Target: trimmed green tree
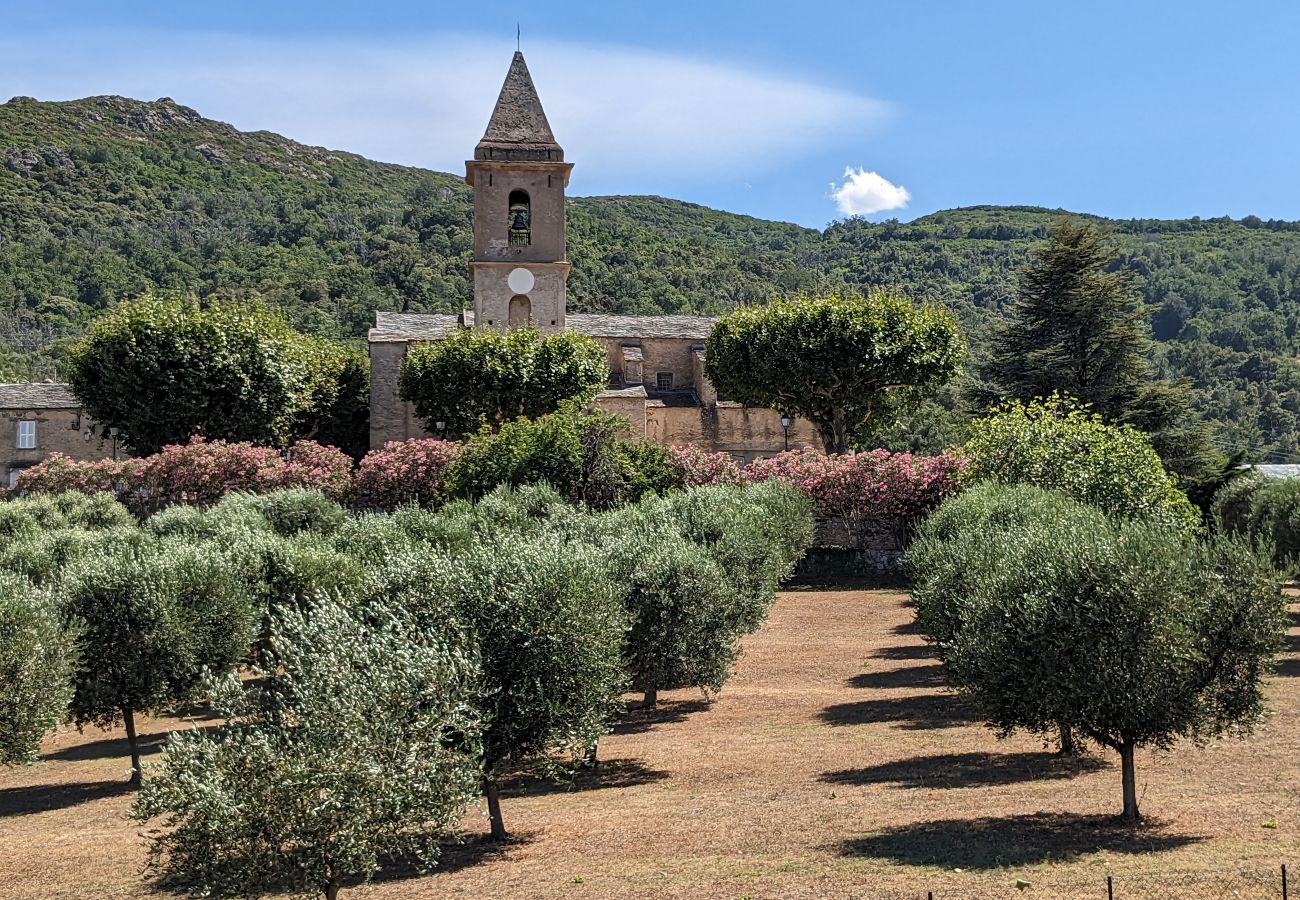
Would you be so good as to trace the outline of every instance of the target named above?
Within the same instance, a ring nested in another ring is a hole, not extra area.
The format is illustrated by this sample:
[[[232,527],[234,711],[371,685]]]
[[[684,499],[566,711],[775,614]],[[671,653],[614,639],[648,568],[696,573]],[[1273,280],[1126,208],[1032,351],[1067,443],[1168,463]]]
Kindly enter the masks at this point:
[[[134,715],[199,698],[205,671],[221,674],[230,670],[247,652],[255,631],[256,615],[245,587],[230,574],[227,558],[206,547],[172,543],[106,550],[82,556],[71,563],[58,589],[67,623],[80,626],[80,662],[74,678],[75,693],[70,707],[77,726],[91,723],[106,728],[120,721],[125,724],[131,755],[133,785],[140,783],[142,775]]]
[[[223,303],[204,307],[194,300],[147,297],[117,306],[95,322],[86,337],[71,350],[67,361],[68,381],[88,413],[104,428],[121,428],[130,447],[138,454],[153,454],[168,444],[184,444],[196,433],[211,438],[284,446],[304,421],[337,393],[343,362],[341,351],[329,343],[297,334],[281,317],[258,307]]]
[[[0,764],[26,763],[35,760],[43,736],[64,720],[72,694],[72,674],[76,667],[76,633],[63,628],[51,595],[34,587],[24,576],[0,571]]]
[[[347,882],[369,879],[385,862],[413,862],[423,871],[435,866],[441,839],[478,795],[479,769],[476,693],[480,686],[477,662],[454,618],[425,606],[420,624],[402,608],[373,601],[359,614],[340,600],[324,599],[309,611],[287,610],[278,616],[266,656],[247,689],[232,674],[218,688],[213,705],[226,722],[215,736],[196,731],[172,734],[159,767],[143,788],[131,815],[140,820],[164,817],[151,836],[150,866],[164,881],[202,895],[253,896],[282,891],[335,898]]]
[[[934,392],[957,373],[965,350],[955,317],[935,305],[918,306],[899,294],[874,291],[865,296],[803,298],[774,302],[767,306],[744,306],[720,318],[711,331],[706,344],[706,372],[720,395],[739,401],[752,402],[808,419],[818,428],[828,452],[844,452],[894,422],[897,415]]]
[[[974,424],[963,452],[969,460],[964,478],[972,482],[988,481],[1032,485],[1055,491],[1096,506],[1108,514],[1130,518],[1143,518],[1187,529],[1198,528],[1201,516],[1167,472],[1147,436],[1131,426],[1107,424],[1099,414],[1087,412],[1071,399],[1055,395],[1025,404],[1010,402]]]
[[[980,715],[1003,735],[1021,728],[1044,735],[1063,725],[1120,755],[1125,821],[1140,819],[1135,780],[1135,751],[1144,745],[1168,750],[1180,737],[1196,740],[1249,731],[1263,711],[1262,681],[1286,627],[1285,609],[1276,574],[1266,561],[1242,543],[1196,541],[1183,529],[1148,521],[1126,521],[1109,517],[1095,507],[1031,487],[988,484],[949,500],[924,525],[909,555],[915,576],[918,622],[937,645],[949,681],[971,698]]]
[[[461,329],[442,339],[411,348],[403,362],[399,378],[400,396],[414,404],[415,411],[431,432],[437,432],[436,422],[444,423],[438,436],[461,437],[486,427],[492,430],[521,417],[535,418],[556,410],[566,400],[588,403],[609,378],[605,349],[593,338],[572,331],[543,336],[536,329],[524,328],[503,333],[490,330]]]

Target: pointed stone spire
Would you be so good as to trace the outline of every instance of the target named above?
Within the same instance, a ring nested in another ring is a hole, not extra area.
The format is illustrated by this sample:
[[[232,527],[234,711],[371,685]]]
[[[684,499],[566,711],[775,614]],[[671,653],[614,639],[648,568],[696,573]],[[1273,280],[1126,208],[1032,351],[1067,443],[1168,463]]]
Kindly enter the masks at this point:
[[[553,135],[521,51],[516,51],[485,133],[475,150],[475,160],[536,161],[563,161],[563,151]]]

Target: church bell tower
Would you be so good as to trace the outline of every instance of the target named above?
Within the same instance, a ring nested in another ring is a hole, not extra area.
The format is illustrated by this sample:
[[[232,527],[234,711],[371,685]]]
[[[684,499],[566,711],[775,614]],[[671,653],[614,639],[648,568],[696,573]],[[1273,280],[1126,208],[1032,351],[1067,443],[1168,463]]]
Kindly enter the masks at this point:
[[[474,189],[474,257],[470,264],[476,328],[501,330],[532,325],[544,333],[561,332],[565,327],[567,263],[565,191],[573,164],[564,162],[563,151],[553,135],[522,54],[516,51],[484,136],[475,148],[474,159],[466,162],[466,180]]]

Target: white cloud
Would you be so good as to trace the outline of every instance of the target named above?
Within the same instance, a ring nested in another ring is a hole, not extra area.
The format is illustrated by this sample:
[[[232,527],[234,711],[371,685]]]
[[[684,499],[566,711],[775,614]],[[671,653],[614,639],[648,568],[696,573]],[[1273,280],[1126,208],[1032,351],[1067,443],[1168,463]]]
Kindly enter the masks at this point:
[[[457,172],[481,135],[510,61],[511,44],[452,34],[391,40],[322,38],[265,39],[226,35],[154,32],[0,36],[0,82],[13,93],[63,100],[95,94],[120,94],[145,99],[166,96],[245,130],[266,129],[308,143],[357,152],[376,159]],[[554,131],[570,159],[578,163],[576,188],[603,181],[601,187],[671,175],[675,180],[744,175],[777,167],[798,157],[865,138],[889,115],[887,103],[838,88],[737,65],[617,46],[533,41],[524,50]]]
[[[845,169],[843,182],[839,184],[831,183],[831,196],[841,213],[848,216],[864,215],[906,207],[910,200],[910,193],[905,187],[893,184],[876,172],[850,166]]]

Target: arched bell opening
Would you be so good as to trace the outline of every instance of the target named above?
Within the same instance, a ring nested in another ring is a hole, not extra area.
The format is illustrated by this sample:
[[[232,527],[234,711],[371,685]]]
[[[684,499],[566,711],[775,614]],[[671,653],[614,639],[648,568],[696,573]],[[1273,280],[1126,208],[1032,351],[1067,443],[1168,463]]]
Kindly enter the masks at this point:
[[[522,190],[514,190],[509,194],[508,203],[508,241],[510,246],[528,246],[531,242],[531,216],[530,199],[528,193]]]

